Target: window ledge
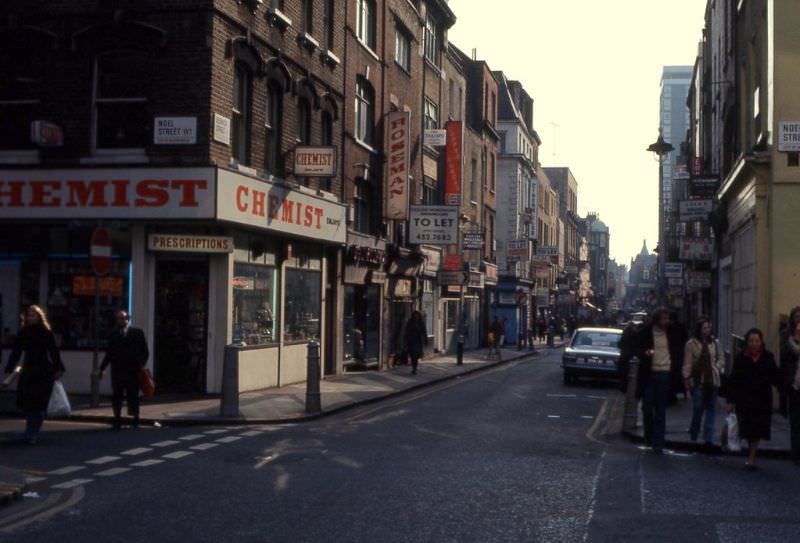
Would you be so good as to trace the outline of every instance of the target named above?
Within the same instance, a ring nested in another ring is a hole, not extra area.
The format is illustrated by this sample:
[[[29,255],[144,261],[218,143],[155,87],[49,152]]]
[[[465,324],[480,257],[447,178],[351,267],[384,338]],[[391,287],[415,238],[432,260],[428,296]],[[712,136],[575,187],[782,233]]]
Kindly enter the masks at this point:
[[[377,154],[377,150],[373,147],[367,143],[361,140],[354,136],[353,135],[353,139],[356,144],[373,154]]]
[[[35,149],[33,150],[18,150],[0,151],[0,164],[30,165],[34,164],[38,164],[41,162],[40,151]]]
[[[402,72],[408,77],[412,77],[412,75],[409,69],[408,69],[400,63],[399,63],[395,58],[394,63],[400,70]]]
[[[266,16],[267,22],[272,26],[276,26],[281,32],[285,32],[288,27],[292,26],[292,20],[285,14],[280,10],[276,8],[272,7],[267,10]]]
[[[150,159],[144,152],[144,150],[133,150],[107,151],[97,151],[97,154],[89,157],[84,157],[80,159],[80,164],[88,165],[103,164],[142,164],[149,163]]]
[[[424,60],[427,67],[434,71],[435,71],[440,77],[443,73],[442,69],[433,62],[426,56],[423,55]]]
[[[376,61],[380,62],[380,58],[376,52],[365,42],[360,38],[356,35],[356,40],[369,55],[373,57]]]
[[[297,40],[300,46],[306,49],[312,53],[319,48],[319,41],[314,38],[310,33],[304,31],[297,34]]]
[[[341,59],[328,49],[325,49],[320,51],[320,57],[324,63],[331,67],[335,67],[341,63]]]

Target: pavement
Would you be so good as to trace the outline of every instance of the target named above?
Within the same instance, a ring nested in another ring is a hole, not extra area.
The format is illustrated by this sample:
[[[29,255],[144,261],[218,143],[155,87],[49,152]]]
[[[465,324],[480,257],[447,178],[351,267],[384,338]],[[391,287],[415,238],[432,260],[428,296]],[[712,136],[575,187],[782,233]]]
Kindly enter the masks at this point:
[[[702,428],[701,424],[701,435],[697,441],[692,441],[688,433],[692,416],[692,402],[681,395],[675,404],[667,408],[666,419],[666,444],[667,448],[697,452],[703,449]],[[772,421],[771,440],[759,442],[759,455],[768,457],[785,458],[790,458],[790,429],[788,419],[777,413],[773,413]],[[721,397],[718,401],[715,420],[714,443],[719,453],[722,445],[720,440],[725,418],[725,400]],[[636,427],[634,431],[623,430],[623,434],[637,442],[644,442],[644,432],[641,408],[637,408],[638,418]]]
[[[240,417],[220,417],[220,395],[210,395],[192,399],[144,400],[140,410],[141,425],[189,426],[197,425],[274,424],[304,422],[382,400],[534,355],[541,351],[553,351],[545,345],[538,345],[535,350],[501,349],[501,357],[489,356],[486,348],[464,352],[463,365],[457,365],[455,355],[444,355],[421,360],[416,376],[410,373],[410,366],[399,366],[383,371],[348,372],[342,375],[330,376],[320,382],[321,412],[309,414],[305,412],[306,383],[239,394]],[[99,407],[93,408],[88,405],[89,397],[73,396],[71,400],[73,409],[69,421],[107,423],[113,422],[109,398],[103,398]],[[24,476],[0,465],[0,504],[16,500],[24,490]],[[18,416],[13,407],[13,391],[2,391],[0,395],[0,414],[7,416]]]

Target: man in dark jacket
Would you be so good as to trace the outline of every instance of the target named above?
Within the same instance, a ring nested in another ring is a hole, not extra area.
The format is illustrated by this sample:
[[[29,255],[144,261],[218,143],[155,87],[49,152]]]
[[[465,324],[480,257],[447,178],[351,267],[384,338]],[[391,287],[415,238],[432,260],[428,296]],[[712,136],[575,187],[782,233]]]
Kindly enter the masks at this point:
[[[637,378],[637,397],[642,399],[643,418],[646,444],[651,445],[655,453],[662,454],[665,440],[666,422],[666,408],[674,375],[682,366],[683,345],[681,341],[681,333],[678,327],[672,323],[669,311],[665,309],[657,309],[653,313],[649,323],[643,327],[637,342],[637,354],[640,361]]]
[[[114,416],[114,428],[118,429],[121,425],[121,414],[123,393],[126,397],[128,409],[133,418],[133,428],[139,427],[139,372],[146,364],[149,357],[149,351],[143,330],[129,326],[129,317],[126,311],[121,310],[116,313],[116,329],[111,335],[108,347],[100,369],[101,380],[107,367],[111,364],[112,400],[112,405]]]
[[[406,324],[404,342],[412,364],[412,374],[417,374],[418,360],[423,357],[424,347],[427,343],[427,333],[424,319],[420,311],[415,310]]]

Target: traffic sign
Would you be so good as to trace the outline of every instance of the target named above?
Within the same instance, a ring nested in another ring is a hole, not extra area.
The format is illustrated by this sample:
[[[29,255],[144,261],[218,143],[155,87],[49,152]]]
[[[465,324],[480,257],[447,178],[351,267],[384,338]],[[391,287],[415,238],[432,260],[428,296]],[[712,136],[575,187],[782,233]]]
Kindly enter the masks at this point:
[[[111,243],[111,232],[106,228],[98,227],[93,230],[90,245],[90,257],[92,268],[96,275],[101,276],[106,275],[110,271],[112,250]]]

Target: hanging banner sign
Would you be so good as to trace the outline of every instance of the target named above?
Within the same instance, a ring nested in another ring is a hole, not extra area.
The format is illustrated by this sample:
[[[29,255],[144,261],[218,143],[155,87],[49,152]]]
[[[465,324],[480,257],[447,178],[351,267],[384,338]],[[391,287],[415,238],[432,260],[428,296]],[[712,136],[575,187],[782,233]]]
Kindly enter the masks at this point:
[[[448,121],[446,125],[445,168],[445,205],[459,206],[461,202],[462,152],[462,123],[459,121]]]
[[[692,271],[687,273],[688,284],[689,288],[698,289],[711,288],[712,282],[711,272],[704,272]]]
[[[301,146],[299,145],[295,147],[294,158],[294,175],[300,177],[333,177],[336,173],[336,148],[333,146]]]
[[[713,200],[709,199],[697,199],[693,200],[683,200],[679,202],[679,218],[681,222],[703,221],[706,220],[713,209]]]
[[[421,244],[442,245],[456,244],[458,232],[457,225],[458,208],[453,206],[411,206],[411,214],[409,224],[409,243]]]
[[[484,232],[467,232],[463,234],[462,246],[464,250],[479,250],[483,249],[484,245]]]
[[[668,278],[681,278],[683,275],[683,264],[674,262],[665,262],[664,265],[664,276]]]
[[[408,219],[409,188],[410,116],[409,112],[395,111],[388,114],[387,123],[387,147],[386,151],[388,172],[386,176],[387,181],[386,194],[386,219],[403,220]]]

